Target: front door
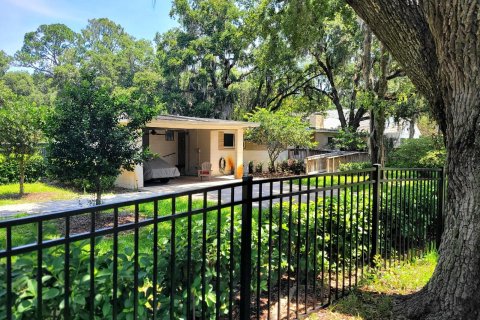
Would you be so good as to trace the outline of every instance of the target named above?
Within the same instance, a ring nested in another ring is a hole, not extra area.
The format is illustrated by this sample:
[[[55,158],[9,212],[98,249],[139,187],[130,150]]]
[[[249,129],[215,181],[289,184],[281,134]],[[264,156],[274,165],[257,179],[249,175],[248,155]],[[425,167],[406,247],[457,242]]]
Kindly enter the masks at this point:
[[[178,168],[181,174],[181,175],[185,175],[186,155],[186,132],[182,131],[178,132],[178,148],[177,152],[178,158]]]

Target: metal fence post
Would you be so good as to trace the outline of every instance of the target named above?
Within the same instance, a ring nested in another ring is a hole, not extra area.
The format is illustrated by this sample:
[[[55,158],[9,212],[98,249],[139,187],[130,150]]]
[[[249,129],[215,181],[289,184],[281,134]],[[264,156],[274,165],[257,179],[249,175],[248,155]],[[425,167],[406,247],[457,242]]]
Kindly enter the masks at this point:
[[[375,170],[373,172],[374,176],[373,191],[372,214],[372,226],[371,241],[372,243],[370,255],[370,266],[375,267],[374,257],[378,254],[379,242],[379,211],[381,184],[380,182],[381,178],[381,164],[374,164]]]
[[[241,244],[240,277],[240,320],[245,320],[250,319],[251,307],[250,308],[251,292],[250,288],[251,286],[251,275],[252,249],[252,215],[253,179],[250,175],[247,177],[243,177],[242,184],[242,217]]]
[[[438,195],[437,212],[436,235],[436,249],[438,250],[440,246],[442,234],[443,233],[444,217],[444,211],[445,179],[445,172],[443,167],[442,167],[439,173],[438,188]]]

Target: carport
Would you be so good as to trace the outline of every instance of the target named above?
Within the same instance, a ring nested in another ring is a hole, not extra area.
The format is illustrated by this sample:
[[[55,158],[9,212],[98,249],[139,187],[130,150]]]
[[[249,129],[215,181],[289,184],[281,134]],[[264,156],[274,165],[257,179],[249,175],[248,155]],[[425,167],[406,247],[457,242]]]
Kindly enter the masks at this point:
[[[142,145],[171,165],[178,168],[182,176],[195,176],[202,163],[207,162],[212,163],[212,176],[233,175],[237,177],[242,176],[244,160],[243,156],[244,144],[243,138],[245,129],[259,125],[249,122],[202,118],[168,115],[162,115],[154,118],[146,125],[143,131]],[[143,167],[139,164],[133,172],[123,171],[121,175],[117,178],[116,185],[124,188],[135,189],[144,187],[143,174]]]

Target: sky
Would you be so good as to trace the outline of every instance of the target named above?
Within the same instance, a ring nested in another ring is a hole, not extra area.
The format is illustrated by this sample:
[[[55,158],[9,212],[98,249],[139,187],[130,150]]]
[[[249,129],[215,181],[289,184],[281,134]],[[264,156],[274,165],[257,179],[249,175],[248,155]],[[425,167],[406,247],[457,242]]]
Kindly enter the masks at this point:
[[[12,55],[21,48],[25,33],[34,31],[42,24],[63,23],[76,32],[78,32],[87,25],[88,19],[105,17],[121,25],[127,33],[139,39],[153,40],[156,32],[164,32],[175,26],[176,22],[169,17],[171,5],[171,0],[0,0],[0,50],[4,50],[7,54]]]

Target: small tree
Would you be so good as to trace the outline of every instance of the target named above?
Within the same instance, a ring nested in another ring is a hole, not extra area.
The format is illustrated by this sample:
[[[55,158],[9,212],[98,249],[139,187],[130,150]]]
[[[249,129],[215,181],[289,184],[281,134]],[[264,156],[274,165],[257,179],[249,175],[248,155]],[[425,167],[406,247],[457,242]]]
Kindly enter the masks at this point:
[[[348,128],[344,130],[342,128],[337,136],[333,139],[332,147],[339,150],[344,151],[367,151],[367,142],[366,144],[367,136],[365,132],[359,131],[354,131]]]
[[[92,186],[96,194],[96,204],[100,204],[105,182],[111,181],[120,174],[121,168],[128,170],[133,170],[134,165],[142,162],[146,154],[138,142],[141,136],[141,128],[155,115],[155,109],[140,103],[135,90],[120,89],[114,90],[100,83],[93,72],[83,70],[79,80],[68,82],[60,92],[55,111],[48,118],[46,132],[49,141],[48,156],[50,171],[57,178],[62,181],[71,181],[79,179],[85,181]]]
[[[265,108],[258,108],[252,113],[248,114],[248,120],[252,122],[259,122],[259,127],[248,130],[246,134],[246,139],[251,141],[257,144],[266,146],[269,158],[269,169],[274,171],[274,164],[281,152],[292,146],[298,147],[311,148],[317,144],[311,141],[311,133],[308,124],[299,117],[282,110],[275,112]]]
[[[6,101],[0,108],[0,150],[6,157],[14,159],[18,165],[19,179],[19,194],[21,198],[24,194],[25,166],[28,160],[35,154],[37,145],[40,141],[42,136],[41,128],[43,123],[45,113],[44,108],[36,106],[35,104],[25,98],[13,96],[15,100]]]

